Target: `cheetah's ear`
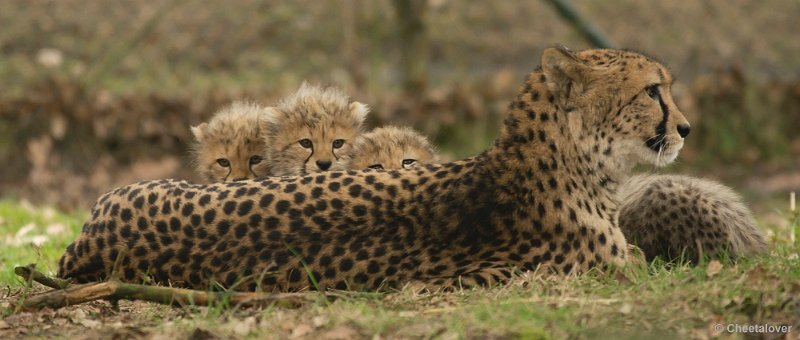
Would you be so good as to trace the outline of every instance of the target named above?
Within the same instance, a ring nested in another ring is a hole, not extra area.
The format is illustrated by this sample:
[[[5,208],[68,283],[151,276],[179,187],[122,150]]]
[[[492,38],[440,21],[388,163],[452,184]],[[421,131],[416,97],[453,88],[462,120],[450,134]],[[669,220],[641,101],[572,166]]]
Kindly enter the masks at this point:
[[[360,124],[364,122],[369,111],[369,107],[365,104],[355,101],[354,101],[349,104],[349,108],[350,112],[356,119]]]
[[[277,108],[271,106],[269,107],[264,107],[261,115],[259,118],[259,128],[262,134],[268,137],[273,135],[279,128],[280,119],[279,116],[279,112]]]
[[[201,142],[207,129],[208,125],[208,123],[202,123],[196,126],[192,126],[190,129],[195,138],[197,142]]]
[[[581,85],[585,82],[587,73],[592,69],[578,58],[573,51],[562,45],[555,45],[557,46],[545,49],[542,55],[541,62],[542,69],[548,80],[554,83],[560,88],[568,88],[568,84],[573,83],[577,83]]]
[[[269,107],[264,107],[259,117],[259,121],[260,125],[259,128],[264,129],[269,129],[270,126],[276,125],[279,120],[278,116],[278,112],[276,108],[271,106]]]

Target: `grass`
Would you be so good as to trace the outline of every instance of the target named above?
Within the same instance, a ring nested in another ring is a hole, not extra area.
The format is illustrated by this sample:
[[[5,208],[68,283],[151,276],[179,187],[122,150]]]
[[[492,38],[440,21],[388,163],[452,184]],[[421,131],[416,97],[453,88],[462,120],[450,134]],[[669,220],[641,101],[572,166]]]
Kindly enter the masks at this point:
[[[79,231],[86,214],[78,213],[63,213],[51,208],[36,208],[27,203],[19,203],[8,200],[0,200],[0,243],[4,251],[0,251],[0,285],[7,284],[15,285],[21,282],[13,271],[13,267],[37,262],[41,271],[48,272],[56,272],[56,262],[68,244],[72,241]]]
[[[353,294],[330,303],[322,301],[297,309],[273,308],[242,310],[224,306],[174,308],[138,302],[121,302],[121,312],[113,311],[106,303],[100,302],[70,307],[58,312],[38,312],[40,321],[23,313],[9,316],[0,323],[0,337],[24,335],[67,337],[88,332],[101,336],[144,336],[155,334],[180,336],[209,334],[225,337],[257,338],[266,337],[364,337],[383,336],[459,338],[509,337],[531,339],[561,338],[566,337],[634,338],[646,335],[653,338],[703,338],[719,335],[713,328],[718,324],[762,324],[799,326],[797,322],[800,305],[800,265],[796,246],[780,235],[773,242],[771,254],[741,259],[735,262],[723,261],[721,269],[712,264],[666,266],[660,263],[628,268],[615,273],[594,273],[572,278],[545,278],[531,274],[502,287],[451,292],[418,292],[408,287],[398,292]],[[0,200],[0,241],[6,242],[0,255],[0,284],[12,293],[0,294],[0,315],[10,315],[9,302],[19,298],[13,291],[19,291],[24,284],[12,274],[13,266],[35,262],[46,271],[52,270],[63,249],[79,230],[85,214],[78,213],[66,214],[45,208],[34,208],[27,204]],[[799,229],[800,213],[787,214],[787,230]],[[38,247],[23,244],[34,238],[24,236],[41,234],[49,237]],[[65,232],[48,234],[48,226],[61,223],[68,228]],[[34,227],[23,236],[19,231],[31,223]],[[8,244],[21,239],[22,244]]]

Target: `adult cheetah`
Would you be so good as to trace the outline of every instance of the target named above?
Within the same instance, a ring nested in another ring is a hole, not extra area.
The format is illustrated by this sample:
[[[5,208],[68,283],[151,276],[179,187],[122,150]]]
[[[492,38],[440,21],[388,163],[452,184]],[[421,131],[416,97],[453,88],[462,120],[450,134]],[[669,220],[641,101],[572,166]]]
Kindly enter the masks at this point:
[[[626,181],[621,185],[618,193],[620,202],[619,226],[628,241],[640,247],[649,261],[658,256],[667,261],[685,260],[696,263],[703,258],[718,258],[723,255],[732,257],[765,253],[768,248],[764,235],[756,226],[750,211],[743,203],[739,195],[729,188],[713,181],[677,175],[637,175]]]
[[[348,169],[364,169],[368,168],[379,169],[409,169],[427,164],[437,163],[439,159],[438,152],[423,135],[408,127],[385,126],[373,130],[357,138],[347,157]]]
[[[265,159],[267,155],[267,145],[261,132],[260,126],[266,121],[267,109],[256,104],[242,101],[238,101],[217,111],[209,122],[205,122],[190,128],[195,140],[192,150],[193,161],[196,171],[204,181],[211,183],[215,182],[236,181],[264,176],[268,174],[268,163]]]
[[[81,233],[59,261],[59,276],[81,282],[106,279],[120,253],[125,255],[118,267],[122,279],[134,281],[149,277],[155,283],[204,288],[215,282],[233,289],[290,291],[308,288],[373,289],[414,281],[437,285],[486,286],[509,279],[515,269],[527,270],[542,265],[561,274],[581,273],[595,267],[626,264],[626,241],[616,223],[618,182],[638,162],[663,165],[676,158],[690,127],[670,96],[671,76],[666,67],[639,53],[617,50],[587,50],[575,54],[562,46],[544,50],[540,69],[529,74],[512,103],[499,136],[491,147],[474,158],[416,169],[337,171],[302,176],[202,185],[172,180],[145,181],[113,190],[99,198]]]

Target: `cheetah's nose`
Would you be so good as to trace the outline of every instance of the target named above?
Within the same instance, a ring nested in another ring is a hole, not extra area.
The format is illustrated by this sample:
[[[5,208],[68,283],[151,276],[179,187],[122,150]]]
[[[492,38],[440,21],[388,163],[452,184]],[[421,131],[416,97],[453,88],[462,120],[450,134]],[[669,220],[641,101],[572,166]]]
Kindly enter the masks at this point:
[[[317,160],[316,163],[319,169],[324,171],[329,169],[331,167],[332,163],[330,160]]]
[[[234,182],[238,181],[242,181],[247,179],[247,177],[238,177],[233,179]]]
[[[677,130],[679,134],[682,138],[684,138],[690,134],[691,129],[689,124],[680,124],[677,126]]]

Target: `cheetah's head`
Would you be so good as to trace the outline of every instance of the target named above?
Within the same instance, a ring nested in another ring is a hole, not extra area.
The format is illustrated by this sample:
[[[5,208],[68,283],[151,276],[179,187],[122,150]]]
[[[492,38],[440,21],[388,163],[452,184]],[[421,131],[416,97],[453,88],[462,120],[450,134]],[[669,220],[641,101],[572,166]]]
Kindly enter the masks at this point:
[[[272,175],[280,176],[293,176],[332,170],[347,170],[345,157],[355,140],[362,133],[362,125],[369,110],[366,105],[349,99],[346,95],[336,88],[323,88],[303,83],[300,89],[293,95],[285,99],[274,108],[269,120],[264,125],[268,145],[272,145],[269,156]]]
[[[423,135],[408,127],[401,127],[387,126],[385,127],[377,128],[359,137],[354,144],[348,155],[349,166],[353,169],[364,169],[368,168],[381,169],[410,169],[425,164],[438,163],[438,156],[436,150]]]
[[[267,111],[263,108],[255,104],[244,102],[235,102],[230,105],[219,110],[209,122],[190,127],[196,141],[193,147],[193,156],[196,169],[202,178],[209,183],[244,180],[267,175],[266,144],[260,130],[260,123]]]
[[[587,50],[575,53],[564,47],[553,47],[544,51],[542,58],[542,68],[550,86],[558,96],[556,103],[567,112],[571,131],[581,136],[590,136],[589,144],[605,142],[610,145],[600,151],[611,155],[611,159],[622,164],[648,163],[661,166],[671,163],[677,156],[690,130],[688,122],[673,100],[671,95],[672,75],[663,65],[639,53],[621,50]],[[568,114],[573,110],[584,111],[579,114]]]

